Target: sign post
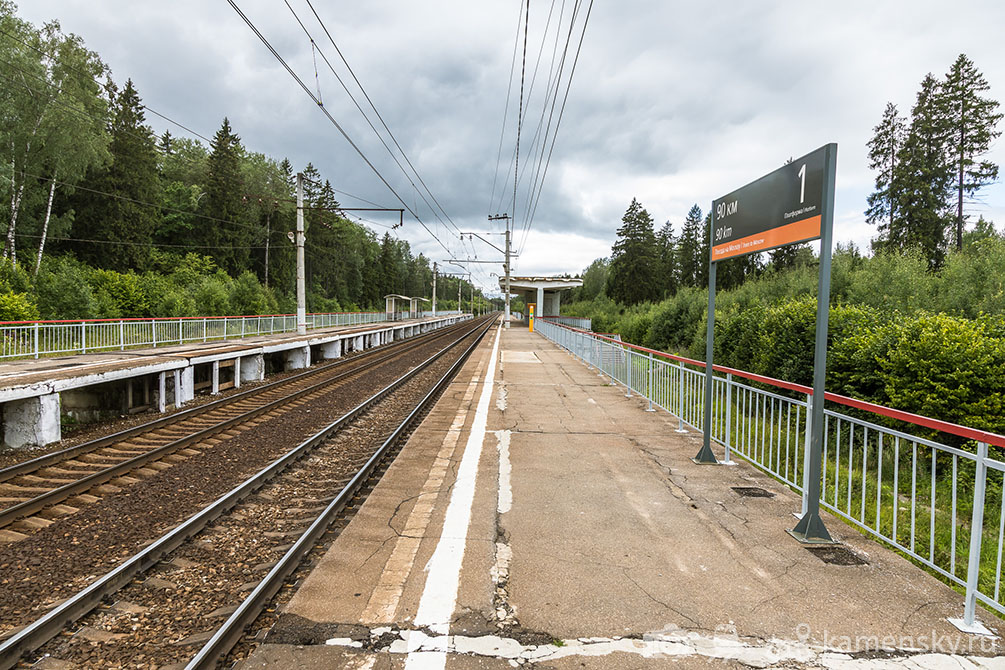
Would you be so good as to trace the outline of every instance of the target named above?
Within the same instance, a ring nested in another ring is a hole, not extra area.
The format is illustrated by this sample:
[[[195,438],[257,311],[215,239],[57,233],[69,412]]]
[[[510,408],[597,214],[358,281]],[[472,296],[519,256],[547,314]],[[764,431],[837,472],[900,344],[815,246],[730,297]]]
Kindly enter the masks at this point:
[[[837,144],[830,143],[713,202],[710,228],[709,291],[706,342],[706,367],[704,397],[704,431],[702,448],[693,460],[698,463],[719,463],[711,449],[715,283],[717,262],[788,245],[817,239],[821,239],[815,348],[810,450],[806,465],[803,515],[790,534],[803,542],[833,542],[819,515],[820,479],[824,416],[824,385],[825,381]]]

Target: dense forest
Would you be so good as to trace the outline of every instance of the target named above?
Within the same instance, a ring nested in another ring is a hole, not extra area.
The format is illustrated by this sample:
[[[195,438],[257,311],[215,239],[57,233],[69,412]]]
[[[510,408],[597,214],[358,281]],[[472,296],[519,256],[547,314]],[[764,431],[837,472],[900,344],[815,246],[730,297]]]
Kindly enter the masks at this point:
[[[295,171],[289,160],[270,157],[248,149],[226,117],[212,138],[156,136],[148,123],[149,111],[132,81],[117,84],[98,54],[87,49],[81,37],[63,32],[56,21],[37,27],[18,18],[12,1],[0,0],[0,146],[6,154],[0,162],[0,218],[7,224],[0,273],[0,320],[288,313],[295,310],[295,250],[286,234],[295,227]],[[309,163],[303,167],[305,194],[307,309],[314,312],[384,308],[383,296],[390,293],[430,297],[433,271],[429,259],[412,253],[407,242],[395,238],[391,226],[380,236],[342,212],[332,182]],[[437,284],[440,309],[456,308],[459,281],[466,302],[472,285],[457,276],[441,276]]]
[[[942,80],[926,75],[909,119],[902,119],[894,104],[888,104],[867,148],[876,180],[864,217],[877,228],[868,256],[853,245],[837,245],[833,260],[827,385],[828,390],[967,425],[1005,433],[1005,265],[1005,238],[982,216],[973,221],[963,205],[974,201],[982,187],[997,179],[998,166],[984,158],[998,135],[998,103],[985,95],[990,87],[971,61],[961,54]],[[594,261],[583,273],[584,283],[563,307],[564,314],[592,317],[594,330],[620,333],[627,341],[703,360],[705,348],[710,219],[695,204],[685,216],[678,233],[669,221],[658,230],[642,204],[633,199],[623,218],[611,257]],[[808,385],[812,378],[818,261],[810,246],[803,244],[718,263],[714,356],[717,363]]]

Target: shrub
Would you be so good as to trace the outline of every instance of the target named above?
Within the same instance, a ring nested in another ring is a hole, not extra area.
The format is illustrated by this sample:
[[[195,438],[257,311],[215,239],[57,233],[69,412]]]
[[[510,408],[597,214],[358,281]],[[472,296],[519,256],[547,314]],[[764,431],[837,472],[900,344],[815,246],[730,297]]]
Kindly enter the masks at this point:
[[[69,257],[62,257],[45,262],[36,280],[36,291],[39,311],[43,319],[66,319],[93,318],[97,315],[98,305],[93,292],[87,281],[86,267]]]
[[[271,296],[259,282],[255,275],[251,271],[246,271],[231,283],[229,297],[230,308],[234,314],[243,315],[256,315],[274,312],[274,299],[270,300]]]
[[[39,313],[38,308],[26,293],[16,293],[12,291],[8,291],[0,295],[0,321],[30,321],[39,319]]]

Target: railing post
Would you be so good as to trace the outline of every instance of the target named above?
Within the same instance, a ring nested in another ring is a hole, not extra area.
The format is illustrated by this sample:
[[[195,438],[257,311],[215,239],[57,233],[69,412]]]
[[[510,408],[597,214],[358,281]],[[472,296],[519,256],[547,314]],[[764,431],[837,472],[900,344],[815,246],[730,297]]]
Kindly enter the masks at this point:
[[[152,318],[151,322],[152,336],[152,347],[157,347],[156,332],[156,320]]]
[[[653,382],[654,366],[655,362],[652,353],[648,353],[648,360],[647,385],[647,391],[648,405],[646,411],[649,412],[654,412],[655,410],[653,406]]]
[[[34,333],[33,337],[34,343],[34,358],[39,359],[39,330],[40,326],[37,321],[34,325]]]
[[[203,316],[203,341],[206,342],[207,340],[207,318]]]
[[[963,619],[949,619],[953,624],[963,631],[973,634],[992,635],[992,633],[976,619],[976,609],[979,580],[984,517],[987,466],[988,444],[980,441],[977,446],[977,453],[972,516],[965,599],[965,607]]]
[[[178,318],[178,336],[179,344],[182,344],[184,342],[183,335],[183,324],[184,322],[182,318]]]
[[[86,321],[81,321],[81,352],[82,354],[86,353]]]
[[[246,317],[242,317],[241,321],[242,325],[241,332],[241,336],[242,340],[245,336],[245,333]]]
[[[683,361],[679,361],[678,370],[679,374],[678,395],[678,410],[677,415],[679,420],[678,427],[675,432],[682,433],[686,433],[683,423],[684,400],[685,386],[685,370]]]
[[[632,389],[632,352],[630,348],[625,348],[626,376],[626,397],[631,399]]]
[[[225,315],[223,322],[223,337],[224,341],[227,341],[228,331],[228,327],[227,318]]]
[[[732,407],[731,389],[732,383],[732,373],[727,373],[725,383],[726,419],[724,442],[725,451],[724,458],[724,463],[731,463],[731,429]]]

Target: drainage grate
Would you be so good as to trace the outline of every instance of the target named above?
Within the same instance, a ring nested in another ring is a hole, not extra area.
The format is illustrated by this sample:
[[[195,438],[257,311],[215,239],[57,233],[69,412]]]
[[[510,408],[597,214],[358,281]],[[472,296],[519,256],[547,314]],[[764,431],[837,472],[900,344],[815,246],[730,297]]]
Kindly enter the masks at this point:
[[[733,491],[742,497],[767,498],[774,497],[774,494],[760,487],[731,487]]]
[[[817,546],[805,547],[808,551],[816,556],[824,562],[829,564],[846,566],[861,565],[868,565],[867,561],[856,553],[843,546],[837,545],[830,545],[826,546]]]

